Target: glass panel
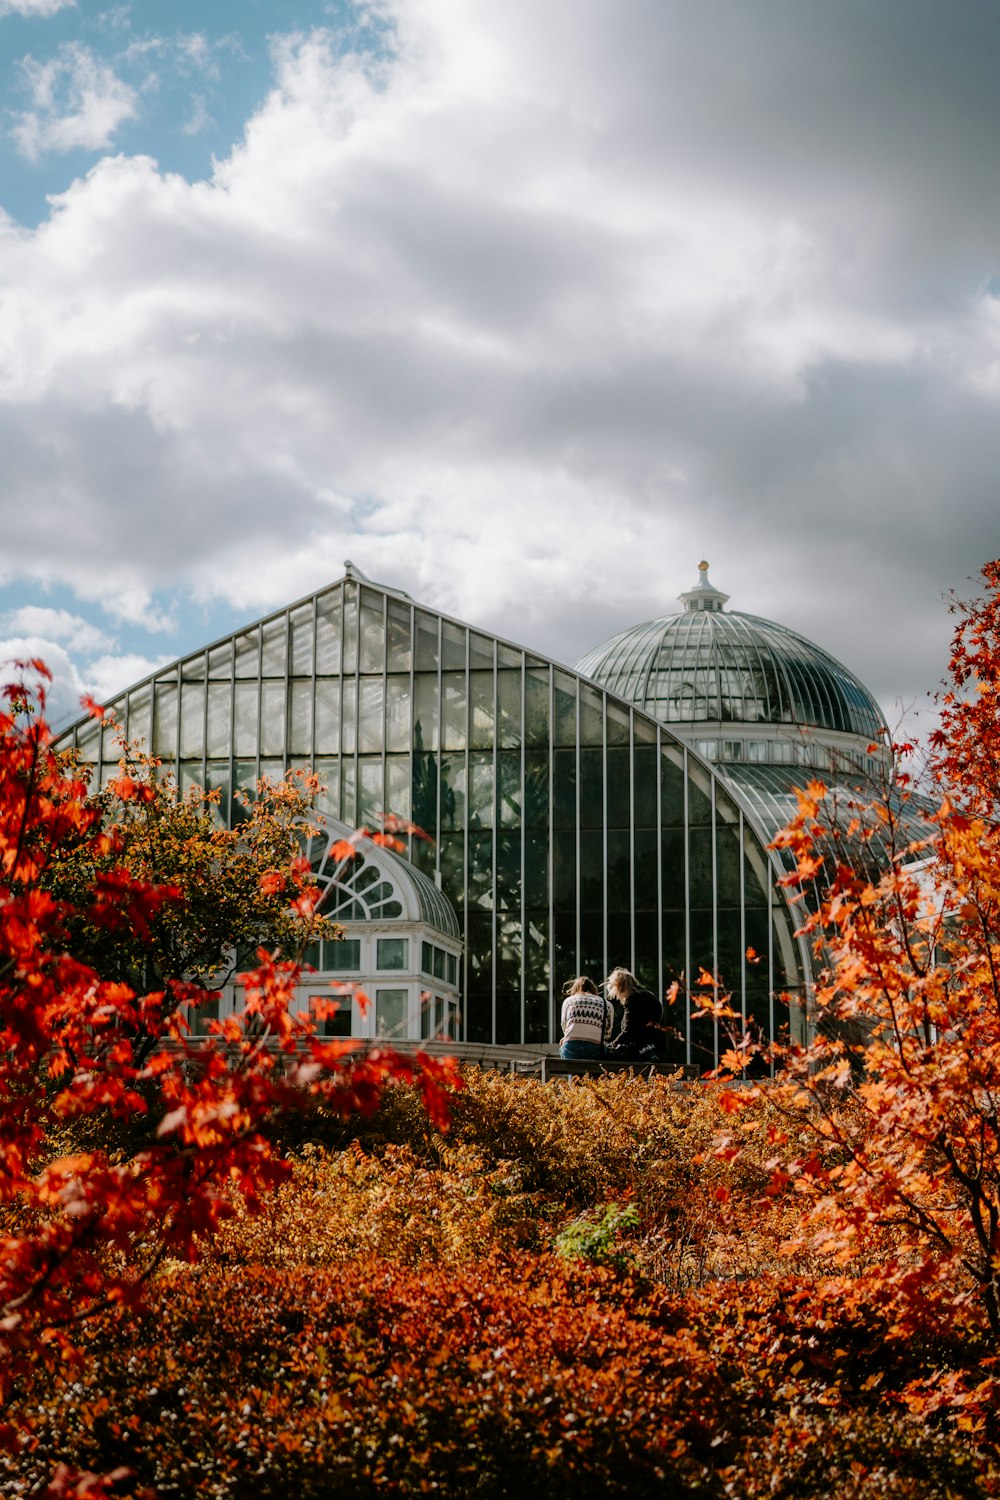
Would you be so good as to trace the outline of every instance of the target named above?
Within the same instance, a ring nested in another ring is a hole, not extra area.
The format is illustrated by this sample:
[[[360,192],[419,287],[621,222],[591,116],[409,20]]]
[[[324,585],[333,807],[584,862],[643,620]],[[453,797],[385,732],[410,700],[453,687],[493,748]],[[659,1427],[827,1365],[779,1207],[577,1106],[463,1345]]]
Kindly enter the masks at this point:
[[[413,757],[412,800],[412,816],[414,823],[433,839],[437,838],[437,766],[436,757],[430,753],[425,754],[415,753]],[[414,853],[421,846],[426,854],[429,847],[424,842],[414,840]]]
[[[207,753],[209,757],[221,758],[230,756],[231,747],[231,687],[229,683],[211,682],[208,687]]]
[[[290,620],[289,667],[292,676],[311,676],[313,669],[313,609],[311,605],[305,605],[292,612]]]
[[[439,845],[442,890],[456,910],[460,912],[465,903],[464,862],[464,832],[450,834],[442,834]]]
[[[657,762],[655,746],[636,746],[634,753],[634,793],[635,803],[633,811],[634,822],[637,827],[655,828],[657,823],[656,808],[656,792]]]
[[[580,902],[582,909],[597,910],[603,906],[604,898],[604,858],[603,835],[599,832],[584,831],[580,836],[580,863],[579,872]],[[597,946],[599,951],[603,943],[599,941]]]
[[[335,817],[340,817],[340,761],[318,760],[315,767],[320,784],[320,791],[317,797],[317,807]]]
[[[345,674],[354,673],[357,669],[358,644],[357,639],[357,626],[358,606],[356,588],[348,582],[344,589],[343,620],[343,670]]]
[[[626,746],[629,742],[629,714],[627,709],[608,701],[606,714],[607,732],[607,741],[608,745]]]
[[[383,781],[381,757],[362,757],[359,761],[360,782],[358,816],[359,822],[366,826],[378,826],[379,816],[383,810]]]
[[[441,756],[440,807],[440,829],[452,831],[464,829],[466,822],[466,769],[464,755],[454,754]]]
[[[582,828],[600,828],[603,824],[603,753],[598,749],[580,749],[580,823]]]
[[[130,739],[138,739],[148,746],[150,737],[151,688],[148,684],[130,693],[128,703],[128,733]]]
[[[493,850],[493,835],[489,833],[469,833],[469,861],[468,882],[469,904],[487,909],[493,906],[493,876],[492,872]]]
[[[496,1000],[497,1021],[496,1026],[496,1042],[500,1045],[509,1045],[521,1043],[520,996],[518,992],[498,990]]]
[[[404,820],[410,820],[411,812],[410,796],[411,792],[411,770],[409,756],[388,756],[386,762],[386,811]]]
[[[555,744],[568,747],[575,746],[576,740],[576,710],[577,706],[576,693],[577,685],[575,679],[555,669],[553,682],[554,704],[554,730],[553,739]]]
[[[205,687],[199,683],[183,683],[181,691],[181,725],[180,752],[182,758],[202,757],[204,744]]]
[[[259,630],[256,628],[237,637],[235,643],[236,658],[235,665],[235,677],[240,678],[257,678],[259,670]]]
[[[384,596],[364,587],[361,590],[359,655],[359,671],[363,673],[382,673],[385,653]]]
[[[553,894],[555,907],[568,912],[576,911],[576,842],[575,835],[572,831],[556,832],[553,842]]]
[[[311,681],[297,681],[293,680],[290,685],[289,753],[294,756],[312,756],[312,701],[313,685]]]
[[[466,742],[466,721],[467,711],[465,674],[450,672],[442,676],[443,715],[442,736],[442,746],[446,749],[463,749]]]
[[[661,818],[665,826],[682,824],[684,816],[684,781],[683,772],[677,758],[679,752],[669,751],[661,751]]]
[[[607,903],[609,910],[628,911],[631,906],[631,863],[630,840],[628,830],[609,830],[607,837]]]
[[[421,948],[421,971],[428,976],[432,975],[433,971],[433,946],[428,942],[423,940]]]
[[[573,749],[553,751],[553,810],[554,826],[558,829],[573,829],[576,824],[576,755]]]
[[[549,903],[549,841],[546,832],[527,832],[524,837],[524,902],[527,907],[547,908]]]
[[[401,751],[410,749],[410,708],[411,702],[409,677],[400,675],[387,677],[385,687],[386,749]]]
[[[284,776],[284,760],[261,760],[259,768],[259,777],[268,779],[272,784],[276,785],[280,783]]]
[[[521,832],[498,834],[496,840],[496,898],[499,909],[519,911],[521,904]]]
[[[262,675],[266,677],[283,677],[287,675],[287,656],[286,637],[287,623],[286,616],[282,616],[265,624],[263,628],[262,653]]]
[[[353,759],[349,759],[340,761],[340,817],[354,827],[357,822],[356,771]]]
[[[495,713],[494,704],[494,679],[492,671],[477,671],[470,673],[471,713],[470,743],[473,748],[482,749],[492,748],[493,742]]]
[[[519,674],[523,664],[523,653],[516,648],[508,646],[498,642],[497,647],[497,662],[499,667],[517,670]]]
[[[377,1037],[392,1038],[399,1038],[405,1035],[406,1027],[407,991],[403,989],[386,989],[378,988],[376,992],[375,1028]]]
[[[519,823],[521,814],[521,766],[520,755],[515,752],[502,752],[497,755],[497,797],[498,821],[501,826],[513,827]]]
[[[627,748],[608,748],[607,755],[607,818],[608,826],[622,828],[628,826],[630,819],[630,789],[629,785],[630,759]]]
[[[199,653],[181,664],[181,675],[182,681],[200,681],[204,679],[206,674],[205,653]]]
[[[408,940],[404,938],[377,938],[377,957],[376,961],[378,970],[406,970],[409,962],[408,953]]]
[[[439,653],[438,644],[438,618],[418,610],[415,615],[416,637],[415,667],[418,671],[437,670]]]
[[[208,657],[208,672],[210,678],[219,679],[230,679],[233,674],[233,649],[231,641],[226,641],[210,651]]]
[[[228,825],[231,811],[231,792],[230,771],[228,763],[221,765],[209,764],[205,779],[206,791],[218,793],[215,816],[222,825]]]
[[[258,688],[256,683],[237,682],[235,690],[234,754],[238,756],[254,756],[257,751]]]
[[[492,757],[472,752],[469,757],[469,824],[470,828],[492,828],[494,820],[494,771]]]
[[[525,743],[530,746],[548,747],[549,741],[549,674],[547,669],[530,668],[525,674]]]
[[[549,756],[537,750],[525,753],[523,812],[524,827],[535,829],[547,828],[549,819]]]
[[[421,674],[415,678],[415,706],[414,743],[417,750],[435,750],[438,745],[439,722],[438,718],[439,710],[438,683],[437,675]]]
[[[177,725],[177,687],[175,683],[158,681],[155,685],[153,748],[153,754],[172,760],[176,757],[177,749],[176,741]]]
[[[389,672],[409,671],[412,656],[411,645],[411,608],[405,602],[388,597],[387,602],[387,635],[386,650],[387,668]]]
[[[339,589],[319,598],[317,606],[316,637],[316,661],[315,668],[317,675],[335,675],[341,671],[342,652],[341,647],[341,597]]]
[[[505,748],[515,748],[521,745],[521,693],[522,677],[520,672],[500,671],[497,677],[498,711],[498,744]]]
[[[655,829],[644,829],[634,831],[634,870],[635,874],[634,889],[634,903],[636,910],[656,911],[658,902],[657,859],[657,833]]]
[[[256,796],[257,773],[256,760],[235,762],[233,768],[233,807],[232,814],[234,823],[243,821],[246,815],[243,809],[243,800],[237,796],[237,792],[243,792],[252,801]]]
[[[346,678],[343,682],[341,709],[341,749],[344,754],[353,754],[356,747],[356,707],[357,679]]]
[[[603,744],[604,723],[603,702],[601,692],[581,682],[579,689],[580,693],[580,745],[599,746]]]
[[[358,747],[361,752],[381,751],[383,739],[383,725],[384,701],[383,682],[381,678],[361,678],[360,683],[360,712],[358,730]]]
[[[323,967],[328,972],[359,972],[361,965],[361,939],[349,938],[323,942]]]
[[[316,684],[315,718],[316,752],[319,755],[338,753],[340,748],[340,694],[341,684],[339,678],[328,682],[319,679]]]
[[[472,630],[469,634],[469,667],[473,670],[480,668],[489,668],[491,677],[494,661],[494,645],[492,639],[480,635]]]
[[[261,727],[261,754],[269,756],[283,756],[285,747],[286,686],[284,681],[272,682],[263,683],[262,692]]]
[[[182,795],[186,793],[193,787],[201,787],[203,780],[201,759],[190,761],[182,761],[178,768],[178,787]]]
[[[441,665],[444,671],[460,671],[464,673],[466,665],[466,631],[462,626],[443,620],[441,641],[442,659]]]

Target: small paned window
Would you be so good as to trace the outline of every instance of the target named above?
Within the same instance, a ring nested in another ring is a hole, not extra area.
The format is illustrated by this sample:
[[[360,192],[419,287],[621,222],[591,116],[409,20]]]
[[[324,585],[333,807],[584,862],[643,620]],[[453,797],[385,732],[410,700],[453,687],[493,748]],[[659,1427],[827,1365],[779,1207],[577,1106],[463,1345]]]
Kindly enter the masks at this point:
[[[393,1037],[398,1038],[406,1033],[407,989],[380,989],[376,989],[376,1002],[375,1027],[377,1036],[389,1038]]]
[[[454,954],[447,954],[447,977],[449,984],[454,985],[457,983],[457,960]]]
[[[421,969],[425,974],[431,975],[433,972],[433,952],[432,945],[428,942],[424,941],[422,944]]]
[[[382,970],[405,970],[408,966],[408,940],[404,938],[377,938],[377,969]]]
[[[346,938],[332,941],[324,941],[324,967],[331,972],[359,972],[361,965],[361,944],[360,939]]]

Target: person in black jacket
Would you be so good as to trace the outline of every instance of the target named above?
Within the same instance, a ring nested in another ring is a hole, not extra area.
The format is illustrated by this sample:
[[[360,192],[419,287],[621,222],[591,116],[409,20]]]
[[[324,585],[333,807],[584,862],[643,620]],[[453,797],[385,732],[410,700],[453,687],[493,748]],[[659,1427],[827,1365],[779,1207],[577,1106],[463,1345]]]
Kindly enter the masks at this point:
[[[657,1061],[665,1037],[660,1025],[663,1013],[662,1006],[651,990],[640,987],[634,977],[627,970],[615,970],[606,982],[606,993],[613,998],[620,998],[624,1005],[621,1030],[609,1049],[609,1055],[620,1061]]]

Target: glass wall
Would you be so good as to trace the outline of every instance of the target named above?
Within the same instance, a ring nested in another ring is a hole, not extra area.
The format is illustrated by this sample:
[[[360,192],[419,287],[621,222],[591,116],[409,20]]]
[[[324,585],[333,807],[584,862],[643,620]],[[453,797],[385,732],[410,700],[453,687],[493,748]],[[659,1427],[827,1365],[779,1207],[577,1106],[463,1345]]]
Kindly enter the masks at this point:
[[[792,921],[764,846],[714,772],[656,722],[564,668],[412,604],[408,599],[350,579],[155,675],[110,705],[131,735],[142,735],[165,761],[177,764],[180,783],[218,788],[223,818],[240,817],[233,793],[295,765],[314,765],[324,785],[321,807],[351,825],[377,826],[383,812],[414,821],[430,838],[409,837],[408,857],[437,883],[458,914],[464,946],[464,971],[459,975],[467,1040],[518,1043],[557,1040],[561,986],[578,972],[600,979],[613,965],[628,965],[660,996],[676,982],[677,999],[668,1013],[678,1061],[708,1062],[728,1043],[717,1021],[698,1013],[706,990],[696,983],[702,969],[724,986],[740,1019],[773,1036],[790,1021],[774,992],[800,985]],[[66,733],[110,775],[115,753],[91,719]]]

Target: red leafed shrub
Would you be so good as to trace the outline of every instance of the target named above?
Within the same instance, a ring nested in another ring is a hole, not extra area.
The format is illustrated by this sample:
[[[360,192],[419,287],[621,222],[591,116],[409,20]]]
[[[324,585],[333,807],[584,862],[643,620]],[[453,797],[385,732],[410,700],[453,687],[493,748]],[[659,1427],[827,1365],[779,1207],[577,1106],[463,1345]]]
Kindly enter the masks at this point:
[[[387,1081],[416,1081],[432,1119],[443,1124],[449,1065],[377,1051],[358,1061],[346,1060],[342,1044],[319,1037],[311,1020],[292,1009],[297,967],[260,950],[257,969],[247,975],[245,1016],[221,1026],[209,1042],[192,1044],[183,1019],[186,1006],[207,998],[204,989],[172,979],[145,994],[80,962],[71,940],[82,916],[93,930],[148,935],[159,914],[179,898],[178,887],[138,876],[122,861],[128,848],[67,762],[54,752],[41,708],[21,683],[4,690],[0,726],[0,1193],[6,1237],[0,1241],[0,1397],[8,1397],[20,1377],[69,1355],[82,1319],[113,1303],[132,1304],[167,1256],[193,1261],[201,1243],[233,1209],[233,1193],[251,1210],[290,1170],[264,1129],[284,1111],[324,1106],[335,1114],[372,1111]],[[115,1145],[69,1149],[60,1144],[94,1122],[143,1122],[137,1129],[110,1131]],[[74,903],[55,893],[69,850],[76,870],[92,868],[92,881]],[[288,886],[303,889],[308,873],[292,864]],[[6,1425],[0,1440],[16,1440]]]
[[[814,1287],[795,1281],[707,1288],[684,1297],[665,1295],[593,1267],[570,1267],[547,1256],[491,1257],[460,1275],[367,1260],[329,1271],[232,1270],[224,1277],[180,1268],[153,1287],[146,1307],[93,1323],[79,1362],[55,1385],[38,1374],[20,1389],[20,1418],[29,1437],[17,1461],[24,1486],[47,1475],[57,1455],[94,1472],[130,1468],[117,1493],[220,1496],[253,1492],[261,1497],[405,1494],[575,1496],[581,1494],[905,1497],[960,1495],[966,1500],[998,1494],[984,1412],[996,1405],[997,1381],[954,1374],[969,1396],[971,1439],[915,1408],[916,1382],[963,1355],[962,1330],[923,1351],[899,1340],[888,1368],[871,1364],[887,1333],[843,1281]]]

